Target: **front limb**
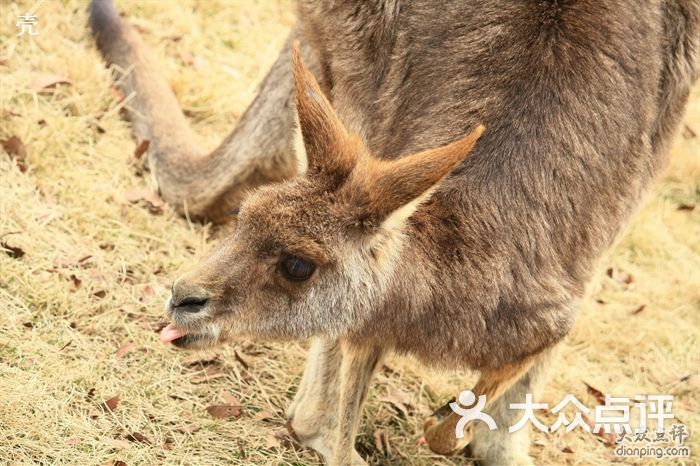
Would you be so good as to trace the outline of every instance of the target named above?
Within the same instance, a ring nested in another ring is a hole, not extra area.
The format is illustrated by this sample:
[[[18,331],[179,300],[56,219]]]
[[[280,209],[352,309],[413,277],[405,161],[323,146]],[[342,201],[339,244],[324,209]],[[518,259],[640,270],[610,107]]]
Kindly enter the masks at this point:
[[[383,351],[377,348],[360,349],[336,340],[316,339],[312,344],[304,374],[295,399],[286,412],[292,429],[301,443],[317,451],[328,465],[360,465],[366,464],[353,447],[361,412],[361,408],[367,393],[371,377],[380,363]]]

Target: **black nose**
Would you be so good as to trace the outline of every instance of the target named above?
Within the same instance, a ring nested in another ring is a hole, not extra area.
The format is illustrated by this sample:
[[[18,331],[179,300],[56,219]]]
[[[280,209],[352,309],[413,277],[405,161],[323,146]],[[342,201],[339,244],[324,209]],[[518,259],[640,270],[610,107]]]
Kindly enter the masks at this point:
[[[173,312],[183,312],[196,313],[202,311],[206,306],[209,301],[208,293],[200,287],[181,279],[173,283],[172,294],[170,302],[170,310]]]
[[[173,308],[190,312],[198,312],[206,305],[209,300],[208,298],[195,296],[186,296],[178,302],[173,302]]]

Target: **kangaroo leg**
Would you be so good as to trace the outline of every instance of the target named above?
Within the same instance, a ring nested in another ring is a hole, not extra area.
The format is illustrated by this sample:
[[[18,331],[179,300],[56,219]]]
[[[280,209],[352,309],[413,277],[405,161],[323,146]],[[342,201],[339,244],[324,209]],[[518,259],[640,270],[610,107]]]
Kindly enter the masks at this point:
[[[516,410],[510,410],[510,403],[522,403],[529,392],[536,398],[546,377],[546,368],[554,357],[555,349],[550,349],[537,356],[532,365],[506,392],[487,408],[486,412],[492,417],[498,426],[498,430],[490,430],[482,423],[476,423],[474,429],[474,437],[469,446],[472,456],[478,459],[479,463],[485,465],[533,465],[532,459],[528,455],[530,443],[527,427],[511,433],[507,429],[517,422],[522,413]]]
[[[333,458],[330,464],[341,466],[366,464],[355,449],[354,445],[361,414],[361,409],[366,397],[372,376],[381,362],[384,351],[380,348],[373,347],[367,348],[360,348],[349,345],[342,345],[343,357],[341,366],[338,428],[336,432],[336,440]]]
[[[450,455],[465,447],[471,440],[475,422],[466,425],[463,439],[458,439],[455,434],[457,424],[462,416],[450,410],[448,414],[441,420],[434,416],[429,417],[424,424],[425,440],[432,451],[439,454]],[[500,397],[511,388],[514,383],[527,372],[533,362],[532,357],[517,363],[495,370],[484,370],[472,391],[477,399],[483,394],[486,398],[486,411],[497,402]]]
[[[337,417],[338,389],[342,354],[339,343],[335,340],[319,339],[314,340],[310,349],[305,370],[294,400],[287,410],[287,417],[291,428],[301,443],[315,450],[325,458],[331,458],[334,435],[337,428]]]
[[[163,198],[181,213],[186,212],[196,218],[222,222],[230,218],[230,212],[237,208],[245,192],[260,185],[289,178],[295,174],[296,166],[292,151],[294,118],[292,104],[291,42],[297,37],[296,27],[292,32],[278,58],[263,81],[258,95],[220,146],[208,154],[203,151],[196,135],[189,126],[168,84],[155,67],[148,50],[135,29],[119,15],[111,0],[93,0],[90,7],[90,24],[99,49],[107,61],[125,72],[119,83],[120,89],[130,99],[127,111],[137,139],[149,141],[148,159]],[[319,69],[314,54],[302,44],[302,52],[305,63],[315,72]]]
[[[327,464],[365,464],[354,448],[354,440],[362,406],[373,374],[380,362],[383,352],[378,349],[355,349],[336,340],[317,339],[313,342],[302,381],[294,401],[286,413],[293,431],[301,443],[317,451]]]

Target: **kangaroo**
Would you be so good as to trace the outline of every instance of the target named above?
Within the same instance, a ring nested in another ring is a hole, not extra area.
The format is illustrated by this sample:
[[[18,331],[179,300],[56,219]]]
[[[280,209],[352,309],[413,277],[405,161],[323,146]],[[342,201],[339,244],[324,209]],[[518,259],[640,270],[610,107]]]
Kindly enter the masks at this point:
[[[464,438],[456,439],[457,414],[427,419],[425,437],[432,450],[449,455],[469,444],[473,456],[490,465],[530,464],[528,431],[506,432],[517,414],[507,407],[539,389],[555,346],[566,336],[575,321],[577,306],[597,259],[609,247],[664,161],[698,69],[700,49],[700,4],[694,0],[643,2],[633,8],[622,0],[453,2],[442,0],[298,1],[298,22],[251,105],[222,145],[204,155],[166,82],[157,71],[136,30],[120,17],[110,0],[92,0],[89,20],[99,48],[108,62],[128,71],[119,81],[124,93],[133,97],[128,110],[137,139],[150,141],[148,158],[162,195],[178,212],[217,223],[229,220],[237,212],[235,230],[192,271],[175,281],[167,307],[172,323],[161,332],[161,339],[181,348],[204,348],[240,337],[312,339],[305,373],[287,414],[296,437],[333,465],[366,464],[353,447],[362,409],[373,373],[389,351],[412,354],[427,365],[480,371],[473,393],[486,396],[486,410],[500,428],[489,432],[482,424],[467,424]]]

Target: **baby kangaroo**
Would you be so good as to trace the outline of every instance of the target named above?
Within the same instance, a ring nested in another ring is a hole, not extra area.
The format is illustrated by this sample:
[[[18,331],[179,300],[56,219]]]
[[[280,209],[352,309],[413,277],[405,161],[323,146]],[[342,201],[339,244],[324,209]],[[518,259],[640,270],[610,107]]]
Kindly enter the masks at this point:
[[[183,348],[204,348],[243,336],[313,339],[305,374],[287,416],[296,435],[332,465],[365,464],[353,447],[361,410],[374,371],[388,351],[411,354],[430,366],[478,370],[481,376],[472,392],[486,396],[486,410],[499,428],[490,432],[483,424],[467,425],[463,439],[456,438],[457,414],[426,422],[426,441],[435,452],[449,454],[469,443],[473,455],[490,465],[529,464],[527,430],[507,433],[519,413],[507,408],[537,390],[551,350],[572,329],[577,305],[597,258],[607,249],[662,164],[699,66],[700,4],[695,0],[644,2],[632,9],[622,0],[520,1],[369,0],[365,2],[299,0],[299,22],[256,98],[229,137],[209,155],[203,154],[166,81],[157,73],[136,30],[120,17],[109,0],[93,0],[90,22],[104,57],[129,73],[119,81],[125,95],[131,95],[129,111],[138,139],[149,139],[149,160],[163,197],[177,209],[200,218],[224,221],[232,209],[240,207],[235,231],[191,272],[175,281],[167,310],[173,322],[161,332],[162,340]],[[295,156],[291,150],[295,125],[298,131]]]

